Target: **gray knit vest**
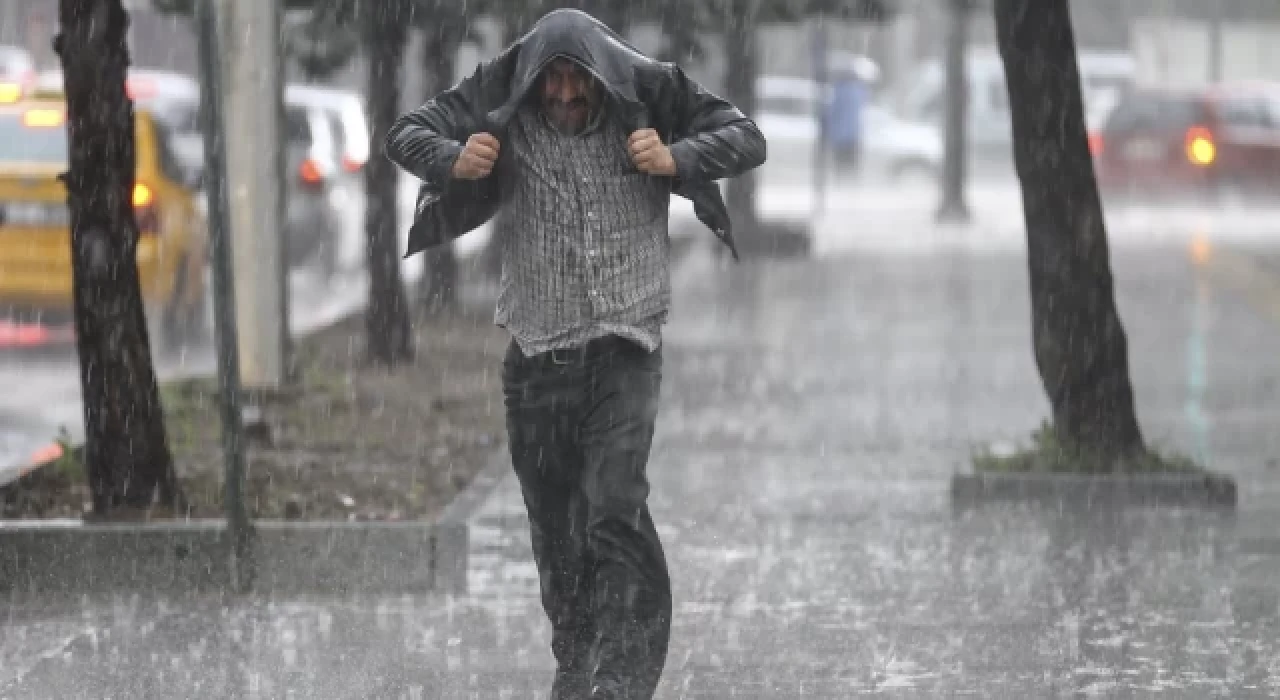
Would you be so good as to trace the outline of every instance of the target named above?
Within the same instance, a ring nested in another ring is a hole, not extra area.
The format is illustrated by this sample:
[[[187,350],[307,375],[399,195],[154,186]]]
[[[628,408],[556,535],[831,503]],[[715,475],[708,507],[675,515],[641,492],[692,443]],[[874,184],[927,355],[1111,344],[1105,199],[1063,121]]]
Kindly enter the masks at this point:
[[[502,253],[502,273],[495,322],[512,334],[526,355],[579,346],[590,339],[612,334],[629,338],[651,350],[657,347],[670,302],[669,180],[637,172],[627,150],[627,131],[607,114],[583,135],[567,136],[555,132],[535,108],[520,109],[502,146],[510,166],[501,170],[503,203],[495,223]]]

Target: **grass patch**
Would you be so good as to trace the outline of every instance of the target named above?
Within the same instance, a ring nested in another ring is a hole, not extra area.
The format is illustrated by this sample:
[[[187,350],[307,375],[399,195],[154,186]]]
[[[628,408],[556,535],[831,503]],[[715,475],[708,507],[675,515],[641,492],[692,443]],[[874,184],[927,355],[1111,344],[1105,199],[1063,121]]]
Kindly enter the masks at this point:
[[[973,455],[973,468],[980,473],[1121,473],[1125,474],[1144,473],[1202,473],[1206,470],[1191,459],[1180,455],[1168,455],[1149,448],[1138,455],[1113,461],[1087,450],[1074,449],[1062,443],[1057,437],[1052,425],[1046,422],[1032,435],[1031,447],[1008,454],[996,454],[988,448]]]
[[[55,439],[56,444],[60,447],[61,454],[49,467],[56,477],[69,483],[86,483],[86,472],[81,451],[74,443],[67,429],[63,426]]]

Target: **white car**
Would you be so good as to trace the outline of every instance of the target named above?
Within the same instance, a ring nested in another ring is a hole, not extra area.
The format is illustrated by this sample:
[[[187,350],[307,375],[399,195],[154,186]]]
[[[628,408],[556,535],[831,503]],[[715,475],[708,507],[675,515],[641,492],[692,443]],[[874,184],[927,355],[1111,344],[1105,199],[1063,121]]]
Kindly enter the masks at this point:
[[[336,183],[331,192],[334,207],[342,220],[339,248],[337,255],[339,266],[347,269],[360,268],[364,263],[364,240],[366,201],[363,169],[370,156],[370,132],[362,95],[354,90],[302,84],[289,84],[285,86],[284,98],[285,104],[304,108],[314,113],[323,114],[329,122],[327,132],[331,136],[335,160],[339,161]]]
[[[352,90],[302,84],[290,84],[285,87],[284,99],[286,103],[325,110],[330,115],[341,154],[343,169],[350,173],[358,172],[368,160],[370,153],[370,131],[361,94]]]
[[[768,143],[768,158],[762,169],[762,177],[767,180],[778,178],[790,180],[807,175],[813,161],[814,151],[820,137],[820,115],[825,101],[822,89],[814,80],[780,76],[761,76],[756,82],[756,108],[753,118]]]
[[[782,180],[789,183],[804,182],[810,177],[814,155],[820,135],[819,111],[826,98],[816,82],[810,79],[767,76],[757,82],[757,110],[755,119],[769,145],[768,160],[762,169],[766,180]],[[940,135],[934,125],[903,119],[881,104],[866,105],[863,116],[864,139],[863,169],[878,176],[929,178],[944,154]]]
[[[884,106],[874,105],[867,108],[864,117],[865,138],[864,165],[867,171],[875,176],[895,182],[936,182],[944,154],[944,141],[941,133],[933,124],[903,119]]]

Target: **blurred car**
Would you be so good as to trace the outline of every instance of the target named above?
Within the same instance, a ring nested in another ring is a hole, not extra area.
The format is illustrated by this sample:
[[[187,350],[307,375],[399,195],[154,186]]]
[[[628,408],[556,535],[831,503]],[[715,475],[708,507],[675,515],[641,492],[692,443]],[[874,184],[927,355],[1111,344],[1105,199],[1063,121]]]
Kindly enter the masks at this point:
[[[290,104],[286,105],[283,135],[285,141],[286,197],[285,252],[290,268],[312,263],[317,266],[325,277],[331,277],[338,272],[343,225],[342,203],[336,193],[342,186],[336,141],[332,125],[325,110]]]
[[[762,169],[767,179],[774,174],[791,180],[799,173],[807,173],[813,160],[814,149],[820,136],[819,114],[824,102],[823,92],[817,82],[811,79],[782,76],[760,76],[756,83],[756,106],[753,118],[769,145],[768,159]]]
[[[792,182],[810,177],[816,143],[821,136],[818,113],[827,98],[823,90],[812,79],[763,75],[757,82],[757,107],[755,120],[769,143],[769,159],[763,167],[767,177],[775,172],[784,180]],[[865,106],[863,118],[864,139],[863,170],[873,177],[887,177],[897,180],[936,180],[943,150],[940,132],[932,125],[904,119],[881,104],[872,103]]]
[[[302,84],[288,84],[285,89],[284,97],[286,104],[323,110],[330,120],[336,147],[340,155],[342,169],[345,173],[354,174],[360,173],[370,155],[370,141],[369,128],[362,97],[358,92],[346,89]]]
[[[184,181],[196,189],[202,189],[203,143],[200,127],[199,102],[199,85],[192,79],[182,73],[129,67],[126,79],[126,92],[139,108],[146,108],[155,119],[163,123],[168,132],[168,144],[173,156],[186,173]],[[62,70],[53,69],[41,72],[35,80],[33,94],[41,98],[61,99],[64,93]]]
[[[287,105],[321,111],[329,121],[335,152],[332,157],[338,161],[332,192],[333,204],[342,223],[343,240],[338,252],[339,263],[347,267],[357,267],[363,263],[365,200],[364,166],[370,155],[370,134],[362,96],[354,90],[302,84],[286,85],[284,98]]]
[[[944,145],[941,132],[932,125],[902,118],[886,106],[878,104],[867,107],[864,115],[865,135],[865,167],[870,175],[897,183],[910,183],[933,184],[939,180],[944,153]]]
[[[69,216],[65,186],[55,178],[69,166],[65,101],[35,97],[0,108],[0,308],[10,321],[45,327],[70,322],[72,309],[72,275]],[[135,112],[136,178],[132,198],[139,234],[136,257],[142,294],[149,323],[157,328],[161,347],[172,347],[196,338],[206,329],[206,278],[207,228],[196,207],[197,192],[184,180],[189,176],[172,155],[170,129],[148,109],[140,106]]]
[[[337,140],[328,114],[322,109],[294,105],[286,107],[282,136],[285,140],[285,219],[284,242],[286,260],[291,268],[315,263],[326,276],[335,273],[337,249],[341,228],[340,209],[333,193],[339,185]],[[129,68],[125,89],[139,108],[146,108],[170,129],[172,154],[181,169],[187,171],[186,182],[202,189],[204,158],[203,135],[201,130],[199,83],[185,74],[160,70]],[[60,69],[42,72],[37,81],[36,93],[42,95],[61,94],[64,87]]]
[[[1189,89],[1142,88],[1125,93],[1110,112],[1101,129],[1091,135],[1091,145],[1099,187],[1111,199],[1139,196],[1189,196],[1208,201],[1273,196],[1280,183],[1280,84],[1252,83]]]
[[[34,59],[28,51],[19,47],[6,45],[0,45],[0,104],[11,104],[18,101],[28,94],[34,86],[36,79]]]
[[[969,83],[967,137],[969,167],[972,174],[1012,174],[1013,138],[1007,88],[1002,60],[998,52],[988,49],[972,49],[965,64]],[[923,63],[907,82],[910,86],[896,115],[906,133],[929,143],[914,144],[905,140],[880,146],[891,173],[906,173],[914,177],[926,170],[932,170],[934,179],[940,176],[945,151],[946,71],[942,61],[935,59]],[[1077,58],[1083,96],[1087,112],[1099,97],[1126,88],[1132,83],[1136,68],[1133,58],[1126,52],[1081,50]],[[891,152],[897,145],[909,149],[897,154]]]

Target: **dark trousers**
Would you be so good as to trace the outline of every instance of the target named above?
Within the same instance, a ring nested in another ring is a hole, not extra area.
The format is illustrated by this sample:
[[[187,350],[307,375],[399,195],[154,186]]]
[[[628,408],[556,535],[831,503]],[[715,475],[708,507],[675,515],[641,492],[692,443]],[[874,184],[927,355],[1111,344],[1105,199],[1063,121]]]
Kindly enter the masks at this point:
[[[513,342],[504,360],[503,379],[511,455],[530,520],[533,554],[540,574],[542,602],[553,629],[552,648],[557,664],[552,700],[612,698],[647,700],[653,696],[666,659],[671,621],[671,589],[664,553],[646,503],[649,490],[646,469],[659,401],[662,359],[660,350],[651,353],[624,339],[609,337],[588,343],[584,348],[526,357]]]

